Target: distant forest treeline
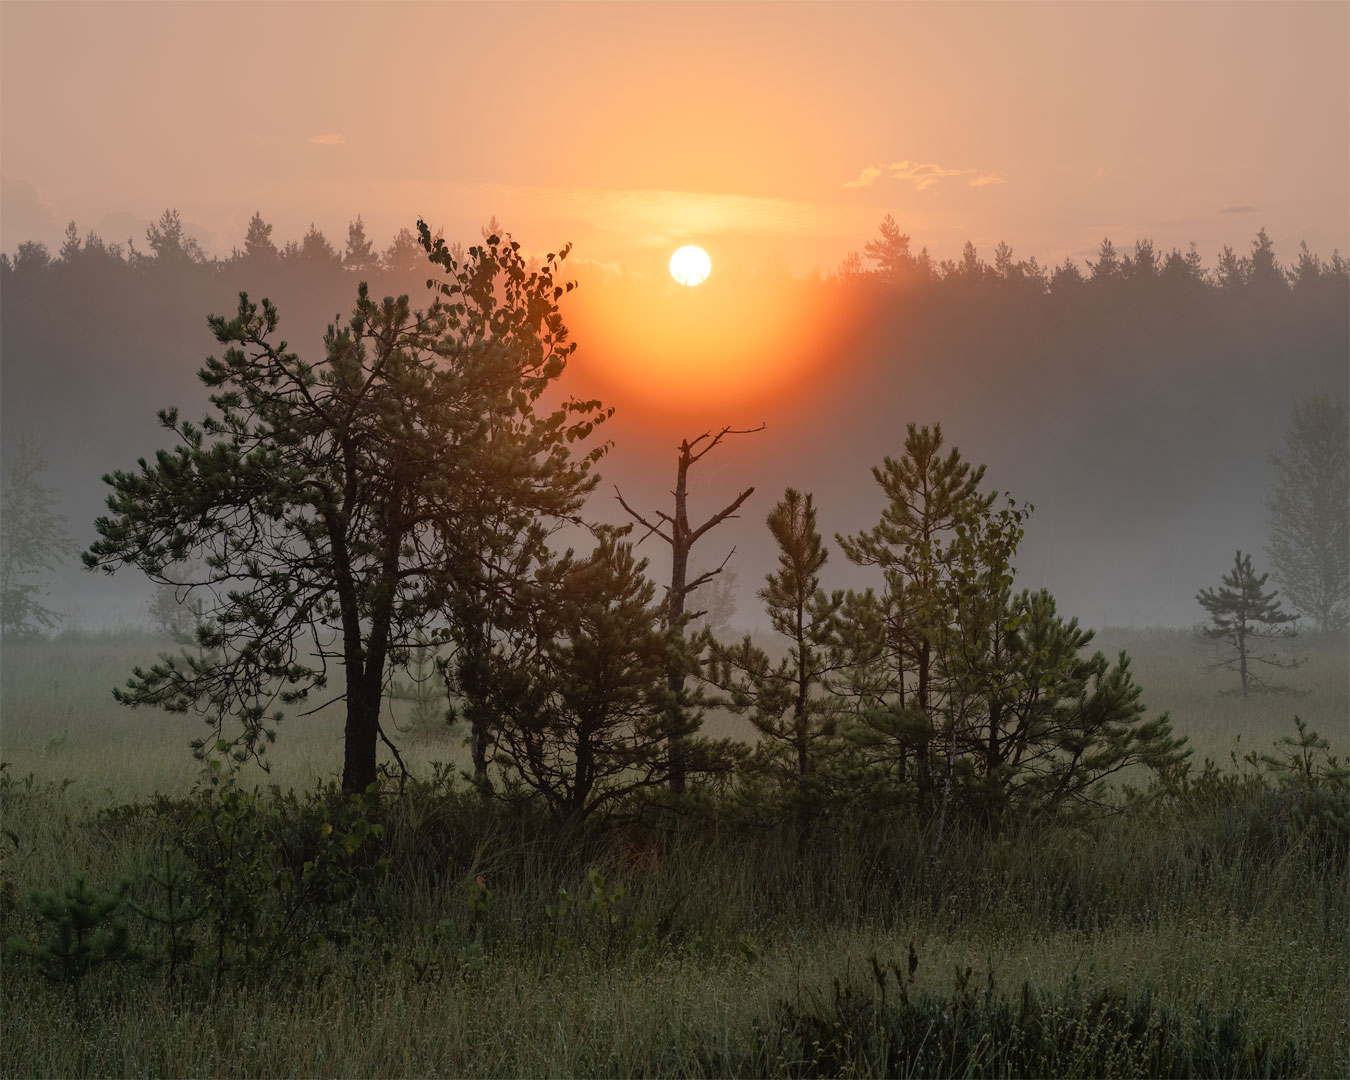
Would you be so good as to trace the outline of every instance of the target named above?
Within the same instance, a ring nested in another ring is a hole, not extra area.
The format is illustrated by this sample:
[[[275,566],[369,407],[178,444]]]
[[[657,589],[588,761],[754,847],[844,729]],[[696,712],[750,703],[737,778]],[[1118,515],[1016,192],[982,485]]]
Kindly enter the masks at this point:
[[[1240,254],[1226,244],[1210,269],[1193,242],[1185,252],[1175,247],[1164,255],[1149,238],[1136,241],[1132,252],[1120,251],[1109,237],[1104,239],[1095,258],[1082,267],[1069,256],[1056,266],[1042,266],[1035,256],[1018,260],[1007,243],[997,244],[990,264],[968,240],[959,260],[935,260],[924,246],[915,254],[910,238],[888,214],[879,227],[880,235],[846,257],[829,279],[846,283],[868,280],[903,290],[921,289],[942,282],[967,288],[976,284],[1025,292],[1074,295],[1080,286],[1184,289],[1201,285],[1229,292],[1293,291],[1304,296],[1345,289],[1350,280],[1350,262],[1335,250],[1327,261],[1301,244],[1296,259],[1282,266],[1263,227],[1252,241],[1250,254]],[[193,268],[206,275],[238,268],[252,272],[271,271],[326,284],[339,272],[357,275],[418,275],[425,269],[425,256],[412,229],[402,228],[383,251],[375,248],[360,216],[349,224],[345,247],[341,251],[313,224],[301,239],[276,244],[273,227],[255,212],[240,246],[227,257],[209,256],[185,230],[176,209],[167,209],[146,232],[146,251],[139,250],[134,239],[110,243],[91,230],[81,239],[76,222],[68,222],[64,241],[55,257],[41,241],[23,241],[12,256],[0,252],[0,271],[18,281],[53,270],[58,272],[113,273],[115,268],[149,274]],[[503,231],[494,218],[483,230],[484,236]],[[464,244],[452,245],[462,257]]]
[[[801,371],[810,383],[773,402],[717,405],[667,431],[587,382],[586,361],[605,344],[580,334],[573,392],[598,393],[620,409],[610,430],[617,445],[602,471],[636,501],[666,490],[677,439],[728,423],[769,424],[692,497],[723,502],[749,483],[768,493],[791,486],[816,492],[825,519],[845,533],[874,519],[878,496],[868,470],[899,447],[906,422],[939,423],[970,460],[989,464],[989,482],[1037,505],[1022,554],[1029,586],[1045,585],[1085,619],[1177,623],[1198,617],[1191,597],[1238,548],[1259,552],[1266,543],[1262,498],[1293,400],[1315,392],[1345,397],[1350,346],[1350,267],[1338,251],[1326,258],[1305,248],[1282,260],[1263,229],[1241,253],[1227,246],[1208,267],[1196,249],[1162,251],[1145,239],[1126,252],[1105,239],[1095,259],[1046,267],[1000,244],[987,262],[970,243],[960,260],[934,260],[888,216],[876,236],[832,273],[786,284],[782,310],[827,310],[833,328]],[[379,251],[356,219],[341,250],[314,227],[298,240],[279,242],[258,213],[239,247],[227,259],[206,256],[171,209],[147,230],[146,244],[111,243],[71,225],[59,252],[32,241],[0,259],[0,367],[5,450],[26,429],[39,438],[78,540],[83,539],[106,494],[98,476],[166,445],[154,411],[172,404],[195,416],[206,403],[196,372],[213,347],[205,315],[232,311],[238,291],[272,299],[282,313],[281,333],[302,356],[318,358],[323,327],[347,318],[359,279],[377,296],[407,293],[420,304],[428,268],[411,228]],[[727,525],[718,561],[733,544],[748,594],[772,560],[761,527],[767,502]],[[590,278],[583,260],[581,302],[603,309],[608,284]]]
[[[1277,261],[1273,244],[1262,227],[1252,242],[1250,254],[1240,254],[1225,244],[1214,268],[1207,268],[1194,242],[1185,252],[1175,248],[1163,255],[1148,238],[1136,241],[1132,253],[1120,251],[1109,237],[1103,240],[1095,260],[1086,262],[1086,271],[1068,256],[1060,265],[1045,267],[1034,257],[1014,261],[1014,251],[1004,242],[996,246],[992,265],[981,258],[974,244],[967,240],[960,260],[934,260],[924,247],[915,255],[909,237],[889,214],[881,224],[879,237],[865,243],[865,257],[854,251],[844,261],[835,277],[845,280],[869,277],[899,289],[917,289],[943,282],[968,288],[977,285],[1034,294],[1076,295],[1079,288],[1087,283],[1099,288],[1177,290],[1205,286],[1229,292],[1279,293],[1291,289],[1308,297],[1318,290],[1344,290],[1350,281],[1350,264],[1336,250],[1327,262],[1302,243],[1296,261],[1284,266]]]

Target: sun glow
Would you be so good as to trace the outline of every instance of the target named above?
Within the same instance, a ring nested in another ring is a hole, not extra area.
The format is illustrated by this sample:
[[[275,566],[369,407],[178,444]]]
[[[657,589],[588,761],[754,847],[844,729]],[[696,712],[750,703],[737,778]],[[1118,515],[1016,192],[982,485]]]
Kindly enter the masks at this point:
[[[690,245],[679,248],[671,257],[669,267],[672,277],[680,284],[692,287],[700,284],[707,279],[711,271],[711,258],[701,247]]]
[[[813,376],[822,357],[835,356],[845,332],[832,290],[818,282],[798,281],[778,274],[753,272],[730,262],[720,267],[716,288],[674,288],[655,277],[636,273],[605,277],[585,275],[569,299],[566,319],[581,347],[569,371],[578,393],[650,415],[705,415],[709,406],[763,409],[770,399],[795,396]]]

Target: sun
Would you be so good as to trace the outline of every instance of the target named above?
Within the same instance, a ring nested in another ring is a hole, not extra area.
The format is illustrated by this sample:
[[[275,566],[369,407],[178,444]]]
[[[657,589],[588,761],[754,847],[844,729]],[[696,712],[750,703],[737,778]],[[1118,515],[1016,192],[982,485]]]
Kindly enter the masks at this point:
[[[711,261],[709,256],[702,248],[691,245],[678,249],[671,257],[669,266],[672,277],[680,284],[692,287],[701,284],[711,273]]]

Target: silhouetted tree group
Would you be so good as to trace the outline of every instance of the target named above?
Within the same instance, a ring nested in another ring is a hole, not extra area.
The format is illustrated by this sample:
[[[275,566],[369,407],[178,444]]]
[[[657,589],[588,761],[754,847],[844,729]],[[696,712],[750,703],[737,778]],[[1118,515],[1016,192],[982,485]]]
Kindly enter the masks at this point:
[[[379,253],[357,217],[341,252],[316,229],[279,246],[260,214],[229,259],[208,258],[169,210],[146,232],[147,252],[70,230],[58,256],[33,243],[0,260],[6,343],[6,394],[50,383],[62,369],[15,365],[15,349],[36,351],[108,389],[81,406],[72,376],[62,405],[138,417],[146,377],[182,390],[162,358],[194,347],[202,316],[229,290],[274,298],[210,322],[226,353],[200,372],[213,409],[200,425],[161,414],[175,444],[134,470],[111,474],[112,502],[88,561],[105,568],[134,563],[157,581],[202,598],[194,649],[135,674],[126,700],[206,713],[217,745],[253,752],[270,738],[278,711],[296,708],[340,669],[347,716],[344,788],[360,791],[377,776],[381,699],[414,650],[437,646],[446,699],[470,721],[474,780],[492,798],[539,802],[567,826],[642,805],[644,792],[732,790],[746,811],[810,825],[847,804],[909,811],[931,828],[935,849],[953,817],[998,828],[1100,799],[1101,781],[1135,764],[1167,766],[1183,752],[1164,717],[1147,718],[1126,659],[1083,654],[1092,638],[1043,591],[1014,591],[1014,562],[1028,509],[982,490],[983,472],[944,447],[941,430],[910,426],[900,452],[873,471],[885,503],[875,527],[836,539],[847,560],[877,574],[871,590],[827,590],[829,555],[810,492],[789,488],[766,519],[778,562],[759,593],[780,643],[723,641],[706,629],[691,633],[679,603],[702,576],[676,573],[663,604],[623,532],[597,528],[591,553],[555,552],[549,538],[579,518],[600,449],[580,449],[603,412],[597,402],[543,399],[570,354],[553,257],[537,267],[498,234],[468,251],[404,229]],[[854,301],[853,339],[831,343],[842,355],[880,341],[896,362],[875,367],[868,403],[896,430],[896,409],[949,363],[988,416],[1023,433],[1037,425],[1017,404],[1046,406],[1101,444],[1106,420],[1159,397],[1163,422],[1192,425],[1195,397],[1267,372],[1270,348],[1301,348],[1343,376],[1347,268],[1338,253],[1325,263],[1304,248],[1295,266],[1281,268],[1263,231],[1244,257],[1227,249],[1209,270],[1194,250],[1159,255],[1147,241],[1122,255],[1108,239],[1085,271],[1068,261],[1050,270],[1000,244],[990,265],[968,244],[960,260],[935,262],[888,218],[875,240],[822,288]],[[328,329],[323,358],[305,361],[276,336],[280,309],[308,328],[356,290],[352,318]],[[748,714],[760,738],[751,750],[698,737],[704,709],[716,702]],[[424,311],[400,296],[432,274],[440,281]],[[1101,481],[1084,497],[1124,498],[1117,486]],[[677,502],[670,523],[694,536]]]
[[[1175,248],[1163,255],[1148,238],[1136,241],[1132,252],[1120,252],[1110,238],[1103,238],[1095,259],[1086,262],[1086,271],[1070,258],[1055,266],[1042,266],[1035,257],[1016,259],[1011,246],[1001,241],[994,250],[992,264],[981,258],[974,244],[967,240],[959,260],[935,260],[925,247],[914,253],[910,235],[903,232],[891,214],[879,226],[879,236],[865,243],[864,256],[849,255],[834,276],[841,281],[866,282],[891,290],[910,292],[946,287],[997,292],[1005,296],[1074,295],[1085,286],[1106,291],[1116,300],[1151,290],[1185,296],[1188,290],[1213,289],[1254,298],[1292,291],[1306,297],[1350,287],[1350,263],[1337,251],[1325,262],[1302,242],[1296,261],[1286,267],[1277,262],[1273,243],[1263,227],[1252,240],[1250,253],[1241,256],[1225,244],[1213,268],[1207,268],[1193,242],[1185,252]]]
[[[200,424],[180,419],[177,408],[161,411],[159,421],[176,443],[136,469],[108,474],[110,514],[95,521],[99,538],[84,555],[87,567],[109,571],[133,564],[159,585],[185,585],[177,568],[192,560],[201,570],[186,587],[205,603],[196,637],[198,649],[136,671],[120,700],[206,714],[214,729],[213,744],[256,755],[270,740],[282,706],[298,704],[328,683],[330,663],[340,666],[346,712],[343,790],[359,793],[376,781],[381,709],[393,672],[445,614],[452,596],[473,592],[502,561],[514,568],[507,589],[550,562],[547,524],[573,517],[596,482],[589,471],[603,448],[574,458],[567,449],[607,416],[594,401],[539,408],[540,397],[561,374],[573,348],[555,305],[569,286],[553,281],[559,257],[528,274],[515,246],[492,237],[460,266],[420,222],[422,248],[442,277],[426,310],[412,310],[406,296],[373,301],[364,282],[348,325],[328,328],[323,361],[308,362],[275,340],[279,311],[241,293],[235,317],[209,320],[225,354],[208,359],[200,373],[214,408]]]

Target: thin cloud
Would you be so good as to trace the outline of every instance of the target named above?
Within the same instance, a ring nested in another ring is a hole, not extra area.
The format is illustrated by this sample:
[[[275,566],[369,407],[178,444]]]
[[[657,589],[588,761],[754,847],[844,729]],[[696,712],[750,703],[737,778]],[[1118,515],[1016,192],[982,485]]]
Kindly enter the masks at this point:
[[[1243,214],[1256,212],[1258,208],[1254,206],[1246,205],[1239,205],[1235,206],[1231,206],[1218,209],[1217,213],[1222,215]]]
[[[935,163],[912,163],[907,160],[892,164],[886,167],[890,179],[912,182],[917,190],[923,191],[945,178],[970,174],[976,170],[970,169],[946,169]]]
[[[882,174],[882,170],[878,167],[870,167],[863,168],[858,178],[848,181],[844,185],[845,188],[854,188],[871,186]]]
[[[341,133],[331,133],[311,136],[308,140],[308,142],[315,145],[330,146],[339,146],[345,144],[345,136]]]
[[[913,162],[906,160],[865,167],[856,179],[845,182],[844,188],[855,188],[871,186],[884,175],[887,179],[911,183],[917,191],[927,190],[945,179],[964,176],[970,177],[969,186],[976,187],[1006,183],[1006,177],[994,172],[982,173],[972,168],[946,168],[934,162]]]

